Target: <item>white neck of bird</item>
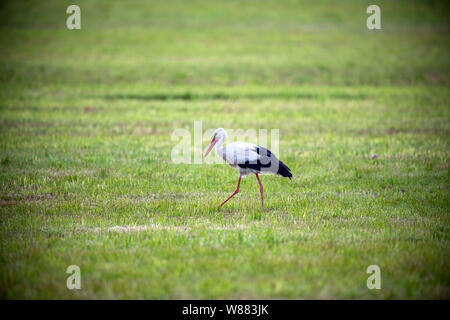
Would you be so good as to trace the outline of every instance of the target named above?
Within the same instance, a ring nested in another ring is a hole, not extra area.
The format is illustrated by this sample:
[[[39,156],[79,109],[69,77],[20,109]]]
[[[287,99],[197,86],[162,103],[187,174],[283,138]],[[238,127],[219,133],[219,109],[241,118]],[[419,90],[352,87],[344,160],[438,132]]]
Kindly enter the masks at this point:
[[[217,154],[221,156],[222,154],[223,144],[225,139],[224,137],[220,137],[217,142],[215,146],[215,150]]]

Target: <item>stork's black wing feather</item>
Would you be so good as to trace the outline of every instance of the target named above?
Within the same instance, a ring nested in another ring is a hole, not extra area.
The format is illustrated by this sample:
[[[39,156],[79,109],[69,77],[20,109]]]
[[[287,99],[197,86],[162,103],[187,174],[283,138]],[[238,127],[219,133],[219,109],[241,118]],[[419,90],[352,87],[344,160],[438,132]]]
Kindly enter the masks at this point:
[[[273,155],[271,151],[263,147],[257,146],[255,152],[259,155],[258,160],[254,161],[248,161],[248,160],[243,163],[239,163],[238,166],[245,169],[251,169],[255,170],[259,172],[270,172],[274,174],[278,174],[284,177],[291,179],[292,175],[289,168],[283,163],[277,159],[275,155]]]

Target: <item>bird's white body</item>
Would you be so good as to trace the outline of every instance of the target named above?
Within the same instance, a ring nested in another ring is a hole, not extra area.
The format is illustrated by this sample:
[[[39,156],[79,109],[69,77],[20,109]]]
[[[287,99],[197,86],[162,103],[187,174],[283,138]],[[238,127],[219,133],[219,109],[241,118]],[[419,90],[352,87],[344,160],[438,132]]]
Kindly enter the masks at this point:
[[[251,162],[255,163],[262,157],[256,152],[257,148],[257,145],[249,143],[241,142],[236,142],[228,144],[224,146],[218,142],[216,145],[215,150],[218,156],[222,157],[227,164],[234,168],[238,170],[240,175],[243,176],[247,175],[251,173],[260,173],[260,171],[254,169],[248,168],[242,168],[237,165],[247,162]]]

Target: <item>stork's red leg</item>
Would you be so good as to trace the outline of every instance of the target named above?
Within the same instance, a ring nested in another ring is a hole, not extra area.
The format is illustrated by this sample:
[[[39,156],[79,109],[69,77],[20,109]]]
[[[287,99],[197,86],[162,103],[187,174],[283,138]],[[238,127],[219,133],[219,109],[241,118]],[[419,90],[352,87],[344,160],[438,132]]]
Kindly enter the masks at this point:
[[[264,207],[263,192],[263,187],[259,177],[257,173],[255,174],[257,179],[259,183],[260,188],[261,202],[262,210]]]
[[[236,190],[224,201],[220,204],[219,209],[222,206],[230,199],[236,194],[239,193],[239,189],[241,180],[241,176],[239,176],[239,178]]]

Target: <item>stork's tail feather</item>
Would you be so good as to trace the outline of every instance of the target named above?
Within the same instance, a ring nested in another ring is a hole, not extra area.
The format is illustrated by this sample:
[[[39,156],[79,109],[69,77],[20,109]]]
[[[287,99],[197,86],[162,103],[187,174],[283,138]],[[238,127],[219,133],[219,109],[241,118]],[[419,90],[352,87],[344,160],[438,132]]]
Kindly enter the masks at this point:
[[[283,163],[280,160],[279,162],[279,166],[277,174],[278,174],[284,177],[288,177],[291,181],[292,175],[292,173],[291,173],[289,168]]]

